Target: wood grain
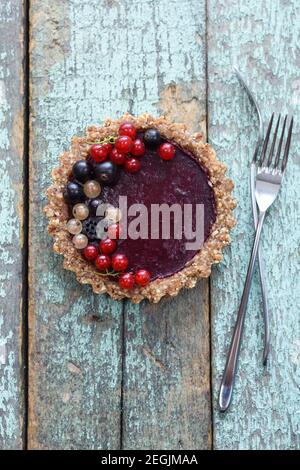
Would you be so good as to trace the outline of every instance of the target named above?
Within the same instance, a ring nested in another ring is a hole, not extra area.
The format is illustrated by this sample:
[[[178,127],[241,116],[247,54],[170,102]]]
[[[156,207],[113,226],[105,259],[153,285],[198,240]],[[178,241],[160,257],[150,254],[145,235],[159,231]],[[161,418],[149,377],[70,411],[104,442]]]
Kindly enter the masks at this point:
[[[300,329],[299,307],[300,303],[299,264],[299,158],[297,151],[299,136],[300,107],[299,56],[300,10],[298,0],[261,2],[254,0],[250,2],[208,0],[208,25],[209,139],[216,149],[219,157],[227,163],[236,184],[235,195],[238,201],[236,212],[238,223],[234,232],[232,244],[225,257],[225,263],[216,268],[211,279],[212,319],[214,423],[214,447],[220,449],[300,449],[300,397],[299,393],[300,369],[299,363]],[[265,369],[262,365],[263,327],[260,288],[256,277],[253,284],[246,320],[245,331],[232,406],[227,415],[221,415],[217,408],[217,397],[222,373],[244,281],[253,232],[248,183],[248,168],[256,137],[256,124],[251,107],[232,70],[233,64],[238,64],[241,71],[253,89],[261,104],[265,123],[272,111],[292,113],[295,117],[295,133],[288,169],[281,193],[265,222],[262,238],[262,246],[265,259],[271,316],[271,347],[269,364]]]
[[[0,449],[20,449],[23,445],[24,404],[23,341],[22,314],[22,267],[23,233],[23,166],[24,150],[23,139],[24,119],[23,78],[24,72],[23,67],[24,53],[23,42],[24,38],[23,23],[24,19],[22,2],[18,0],[10,0],[0,3],[0,156],[0,178],[1,182],[0,199],[0,262],[1,266],[0,283],[0,441]]]
[[[142,304],[137,308],[126,302],[125,312],[125,354],[123,410],[123,449],[192,449],[209,448],[211,444],[209,338],[208,293],[208,281],[202,281],[194,290],[182,292],[175,300],[166,299],[157,305]],[[130,74],[131,88],[134,92],[132,109],[135,113],[142,111],[163,112],[176,122],[185,122],[191,131],[201,129],[205,132],[206,125],[205,102],[205,1],[174,1],[142,2],[142,7],[131,6],[126,1],[128,15],[134,16],[138,29],[147,31],[147,41],[143,42],[141,67]],[[129,63],[133,54],[137,54],[141,46],[129,27],[130,46]],[[141,84],[145,76],[147,81],[143,102],[139,103],[140,89],[133,87],[134,83]],[[154,53],[149,55],[148,48],[150,52],[154,46]],[[153,101],[158,104],[151,110]]]
[[[65,2],[31,0],[31,119],[30,322],[30,386],[29,447],[34,448],[165,448],[210,448],[211,442],[209,368],[208,283],[204,281],[191,291],[185,291],[173,300],[165,300],[156,306],[143,303],[139,307],[115,302],[93,295],[88,287],[80,286],[70,273],[63,272],[62,259],[51,253],[51,241],[46,234],[42,208],[45,203],[44,192],[60,152],[67,148],[72,135],[82,131],[87,124],[96,123],[109,116],[115,117],[127,110],[136,114],[146,111],[156,114],[165,113],[177,121],[184,121],[193,129],[205,129],[205,0],[167,1],[69,0]],[[248,190],[248,165],[255,139],[255,123],[251,106],[232,72],[232,65],[237,63],[261,102],[265,120],[271,111],[293,111],[296,124],[294,142],[299,138],[299,8],[297,0],[258,2],[207,0],[209,139],[228,166],[236,184],[238,224],[223,264],[214,270],[211,282],[214,426],[214,448],[239,449],[299,448],[299,348],[300,342],[299,303],[299,224],[298,189],[299,162],[294,145],[282,192],[265,224],[262,242],[266,260],[271,312],[272,345],[269,364],[265,370],[261,364],[263,333],[259,284],[254,280],[233,404],[228,414],[220,416],[216,406],[218,389],[243,284],[253,231]],[[21,343],[17,343],[21,317],[4,318],[2,337],[9,346],[10,355],[0,387],[0,435],[8,447],[20,446],[20,414],[22,399],[18,402],[20,369],[17,363]],[[0,151],[7,152],[7,132],[16,121],[8,121],[20,108],[21,98],[11,92],[0,115]],[[19,292],[12,310],[19,312],[20,283],[3,280],[4,292]],[[20,228],[14,221],[4,233],[3,247],[17,238]],[[21,170],[11,173],[9,159],[5,158],[4,176],[12,189]],[[18,204],[19,193],[9,190],[3,200]],[[12,266],[8,261],[6,271],[18,278],[18,258]],[[17,59],[12,67],[21,66]]]
[[[123,375],[121,371],[122,325],[122,304],[92,295],[90,289],[78,285],[70,274],[63,271],[62,260],[51,253],[51,242],[45,232],[45,222],[41,211],[51,168],[55,166],[58,155],[67,146],[71,136],[81,131],[87,124],[97,123],[106,116],[117,116],[127,110],[137,114],[147,111],[154,114],[164,112],[177,120],[183,120],[193,129],[205,128],[205,63],[204,58],[205,16],[204,1],[122,1],[70,0],[66,2],[53,1],[50,6],[39,0],[32,0],[31,5],[31,94],[32,112],[31,187],[30,320],[30,402],[29,447],[34,448],[159,448],[197,448],[210,446],[209,340],[208,325],[208,283],[204,281],[194,291],[183,293],[177,300],[165,301],[157,307],[145,305],[140,308],[127,305],[124,320],[125,355]],[[121,374],[124,388],[121,434]],[[100,320],[92,321],[93,314],[99,314]]]
[[[210,389],[209,380],[209,331],[208,288],[207,282],[200,282],[196,288],[190,291],[185,290],[177,299],[163,299],[158,307],[145,302],[140,308],[128,304],[126,309],[124,390],[123,405],[123,443],[125,449],[208,449],[211,445]]]
[[[77,283],[72,274],[63,270],[61,258],[52,253],[52,242],[46,231],[46,221],[42,211],[45,204],[45,191],[50,182],[50,172],[57,164],[59,154],[69,146],[71,137],[84,129],[89,123],[97,123],[107,113],[107,103],[115,104],[122,102],[120,83],[115,88],[107,86],[109,71],[100,51],[109,45],[111,28],[107,26],[109,15],[109,7],[105,16],[103,6],[97,1],[53,1],[46,5],[44,1],[31,1],[31,159],[30,181],[31,185],[30,232],[30,354],[29,419],[29,448],[72,449],[82,449],[118,448],[120,444],[120,432],[122,304],[93,294],[90,288]]]

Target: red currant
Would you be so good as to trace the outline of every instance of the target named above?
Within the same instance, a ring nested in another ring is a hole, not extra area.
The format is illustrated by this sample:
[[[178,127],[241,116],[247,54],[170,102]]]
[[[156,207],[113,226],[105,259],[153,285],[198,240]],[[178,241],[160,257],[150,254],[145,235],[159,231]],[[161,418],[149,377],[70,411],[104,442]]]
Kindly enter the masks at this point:
[[[114,240],[119,239],[120,235],[120,225],[117,223],[115,223],[108,226],[107,233],[109,238]]]
[[[112,259],[112,266],[114,270],[114,271],[121,272],[119,271],[124,271],[127,269],[128,265],[128,258],[123,254],[115,254]]]
[[[110,153],[110,159],[114,164],[118,165],[122,165],[125,161],[125,155],[121,153],[114,147]]]
[[[96,258],[99,252],[97,247],[93,245],[88,245],[84,248],[83,253],[83,255],[86,260],[90,261],[94,261]]]
[[[110,254],[114,252],[116,250],[117,244],[115,240],[109,238],[105,238],[107,239],[101,240],[100,245],[100,249],[103,254]]]
[[[136,129],[133,124],[130,123],[130,122],[126,122],[122,124],[119,129],[119,135],[124,136],[128,136],[132,138],[130,139],[134,139],[136,136]]]
[[[99,271],[104,271],[108,269],[111,265],[111,260],[109,256],[104,254],[102,255],[97,256],[95,263],[96,266]]]
[[[164,160],[171,160],[174,158],[175,154],[175,146],[170,143],[165,143],[161,145],[160,145],[158,149],[158,153],[160,157]]]
[[[103,162],[107,158],[109,151],[107,147],[105,146],[108,144],[94,144],[96,145],[92,145],[90,149],[90,154],[93,160],[98,163]]]
[[[128,136],[121,136],[116,140],[115,145],[116,149],[121,153],[127,154],[126,153],[130,152],[133,145],[133,140]]]
[[[135,273],[135,281],[137,285],[143,287],[147,285],[150,281],[150,274],[147,270],[143,269],[141,269]]]
[[[139,159],[135,158],[131,158],[127,159],[124,166],[126,171],[129,173],[137,173],[141,168],[141,162]]]
[[[112,144],[108,142],[108,143],[103,144],[103,147],[107,150],[107,154],[109,154],[113,148],[113,145]]]
[[[134,139],[133,145],[131,150],[131,154],[135,156],[142,156],[145,152],[145,146],[144,142],[140,139],[136,139],[135,141]]]
[[[133,288],[134,286],[134,278],[133,274],[129,273],[124,273],[119,277],[119,281],[118,281],[121,288],[128,290]]]

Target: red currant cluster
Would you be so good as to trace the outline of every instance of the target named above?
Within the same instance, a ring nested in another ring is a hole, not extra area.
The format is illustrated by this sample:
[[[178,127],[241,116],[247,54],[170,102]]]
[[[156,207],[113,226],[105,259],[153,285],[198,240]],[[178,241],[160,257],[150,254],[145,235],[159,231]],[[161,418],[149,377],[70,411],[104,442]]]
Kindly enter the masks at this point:
[[[100,272],[112,275],[118,275],[118,281],[121,288],[126,289],[132,289],[136,285],[144,288],[150,281],[150,273],[144,269],[139,270],[134,274],[130,272],[124,272],[128,267],[129,262],[127,256],[121,253],[113,254],[117,248],[117,244],[115,240],[110,238],[107,238],[100,241],[99,246],[92,244],[86,246],[83,251],[83,255],[86,260],[94,262],[96,267]],[[113,269],[113,273],[108,273],[109,269]]]
[[[159,144],[160,140],[159,132],[155,129],[149,129],[145,132],[144,141],[140,138],[137,138],[137,130],[134,125],[128,122],[124,122],[119,128],[119,135],[114,144],[110,143],[93,144],[90,149],[90,155],[96,163],[101,163],[108,159],[116,165],[123,165],[124,169],[129,173],[137,173],[141,168],[141,161],[138,157],[142,157],[145,152],[145,143],[151,147],[155,144]],[[159,145],[157,149],[158,155],[164,160],[170,160],[174,158],[175,154],[175,146],[166,142]]]

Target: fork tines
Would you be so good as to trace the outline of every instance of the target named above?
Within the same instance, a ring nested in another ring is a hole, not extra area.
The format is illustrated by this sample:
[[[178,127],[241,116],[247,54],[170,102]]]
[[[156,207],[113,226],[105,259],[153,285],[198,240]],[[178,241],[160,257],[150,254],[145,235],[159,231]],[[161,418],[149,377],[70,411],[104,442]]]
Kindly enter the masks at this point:
[[[289,126],[288,133],[284,150],[283,155],[282,155],[282,147],[284,139],[286,125],[288,117],[287,114],[284,118],[282,128],[274,162],[272,167],[273,156],[276,144],[277,136],[280,125],[281,115],[279,115],[276,124],[271,145],[268,156],[267,157],[267,152],[269,144],[273,123],[274,117],[274,112],[270,119],[266,135],[264,140],[260,158],[258,161],[259,166],[264,167],[271,167],[279,171],[284,172],[286,167],[289,154],[292,133],[293,123],[293,117],[291,118]]]

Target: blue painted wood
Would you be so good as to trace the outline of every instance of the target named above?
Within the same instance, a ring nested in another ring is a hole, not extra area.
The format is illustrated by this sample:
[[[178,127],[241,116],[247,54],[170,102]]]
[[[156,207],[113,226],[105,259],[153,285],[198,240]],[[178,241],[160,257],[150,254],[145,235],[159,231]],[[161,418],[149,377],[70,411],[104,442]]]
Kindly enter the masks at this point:
[[[299,178],[300,174],[298,149],[300,113],[299,89],[300,85],[298,73],[300,63],[298,49],[300,26],[300,8],[297,0],[285,2],[268,0],[263,3],[255,0],[251,2],[208,0],[208,73],[209,89],[208,102],[209,124],[209,139],[215,148],[219,157],[228,164],[230,174],[235,180],[235,193],[238,203],[236,214],[238,223],[233,235],[232,244],[225,257],[225,262],[215,269],[211,278],[214,431],[214,448],[222,449],[295,449],[300,447],[300,397],[299,393],[300,377],[299,354],[300,348],[299,285]],[[261,103],[263,115],[266,122],[272,112],[291,112],[295,117],[295,131],[289,164],[281,193],[267,219],[263,230],[262,241],[270,303],[271,319],[271,343],[270,360],[266,369],[262,365],[263,329],[261,297],[257,276],[254,280],[245,326],[245,333],[232,405],[228,413],[222,416],[217,409],[217,397],[222,373],[243,286],[253,233],[248,181],[248,168],[255,142],[256,126],[251,107],[232,70],[233,64],[237,64]]]
[[[0,197],[0,263],[1,267],[0,280],[0,449],[22,449],[22,443],[24,408],[24,382],[22,348],[23,343],[22,318],[22,275],[23,219],[22,194],[23,186],[23,160],[24,156],[23,135],[23,62],[24,56],[23,43],[23,16],[22,1],[16,0],[10,0],[0,3],[0,156],[0,178],[1,182]]]
[[[42,207],[51,169],[72,135],[81,131],[86,125],[128,110],[137,114],[146,110],[157,115],[161,110],[177,121],[185,120],[193,129],[205,128],[205,114],[204,1],[115,1],[77,0],[45,2],[33,0],[31,4],[32,50],[32,127],[31,182],[32,186],[31,249],[30,349],[30,413],[29,444],[34,448],[120,448],[121,384],[123,374],[123,448],[146,447],[189,448],[210,446],[207,283],[200,283],[194,291],[185,293],[170,302],[165,299],[157,308],[144,303],[139,307],[127,306],[124,315],[126,357],[122,368],[122,304],[92,295],[89,288],[77,285],[71,274],[63,272],[61,258],[51,254],[51,242],[46,235]],[[247,4],[240,1],[208,0],[208,84],[209,138],[220,158],[228,163],[229,173],[236,181],[237,213],[238,224],[223,264],[215,269],[211,281],[212,333],[214,412],[214,447],[219,448],[299,448],[299,318],[297,310],[299,303],[298,251],[299,243],[297,193],[299,162],[294,148],[284,187],[264,230],[263,247],[268,248],[266,258],[272,320],[272,347],[269,367],[264,370],[261,364],[263,331],[259,287],[255,279],[246,325],[246,332],[233,406],[227,415],[221,417],[216,407],[217,392],[243,283],[253,230],[247,182],[247,166],[255,138],[250,106],[232,72],[232,65],[237,62],[261,100],[265,116],[272,110],[293,110],[299,122],[299,91],[297,41],[299,34],[299,7],[296,0],[261,3],[255,0]],[[296,137],[300,136],[296,118]],[[193,313],[188,316],[187,305]]]
[[[49,173],[72,135],[82,131],[87,124],[98,123],[105,117],[115,117],[127,110],[137,114],[146,111],[157,115],[162,111],[174,119],[186,122],[191,130],[205,127],[205,69],[204,64],[205,10],[203,1],[108,1],[84,0],[54,1],[47,5],[40,0],[34,0],[31,9],[32,136],[31,171],[32,197],[30,232],[32,248],[30,256],[31,272],[30,323],[31,330],[29,444],[31,448],[108,448],[171,447],[193,448],[210,446],[208,284],[205,280],[191,293],[185,293],[172,302],[166,301],[159,306],[126,307],[124,322],[126,338],[123,379],[123,443],[120,442],[121,390],[122,304],[92,294],[89,288],[77,285],[72,274],[63,272],[61,259],[51,253],[51,242],[45,232],[45,222],[40,211],[45,201],[44,192],[50,181]],[[90,316],[96,312],[101,319],[94,321]]]
[[[52,241],[46,231],[47,222],[42,209],[46,202],[45,191],[50,182],[50,171],[57,165],[59,154],[69,147],[71,136],[83,131],[88,124],[99,122],[105,115],[126,107],[127,99],[123,98],[121,79],[116,70],[108,71],[106,62],[117,56],[112,48],[105,61],[102,56],[110,46],[114,13],[105,2],[72,0],[67,2],[54,1],[47,4],[43,1],[31,1],[31,164],[30,179],[31,185],[30,234],[30,349],[29,410],[29,448],[72,449],[115,449],[120,447],[122,336],[122,303],[115,302],[104,296],[94,295],[89,287],[78,284],[71,273],[63,270],[62,258],[52,253]],[[110,87],[108,77],[111,71],[118,83]]]
[[[204,279],[195,289],[181,292],[176,299],[165,299],[155,306],[145,302],[135,307],[126,302],[125,315],[125,353],[123,411],[123,448],[128,449],[190,449],[211,448],[209,325],[208,306],[209,302],[208,281]],[[165,0],[158,2],[127,2],[127,14],[134,19],[134,29],[127,27],[128,41],[128,62],[136,55],[141,65],[130,71],[128,79],[133,113],[150,111],[156,115],[163,112],[172,120],[185,123],[191,131],[206,130],[205,104],[206,100],[205,67],[205,1],[190,1]],[[146,31],[146,40],[141,44],[135,30]],[[146,76],[146,86],[139,90]]]
[[[210,368],[209,359],[209,329],[208,286],[206,281],[199,283],[194,289],[182,291],[176,299],[163,299],[158,306],[143,302],[139,307],[128,304],[126,309],[125,340],[124,406],[123,417],[124,449],[209,449],[211,444],[210,384],[209,379]]]

